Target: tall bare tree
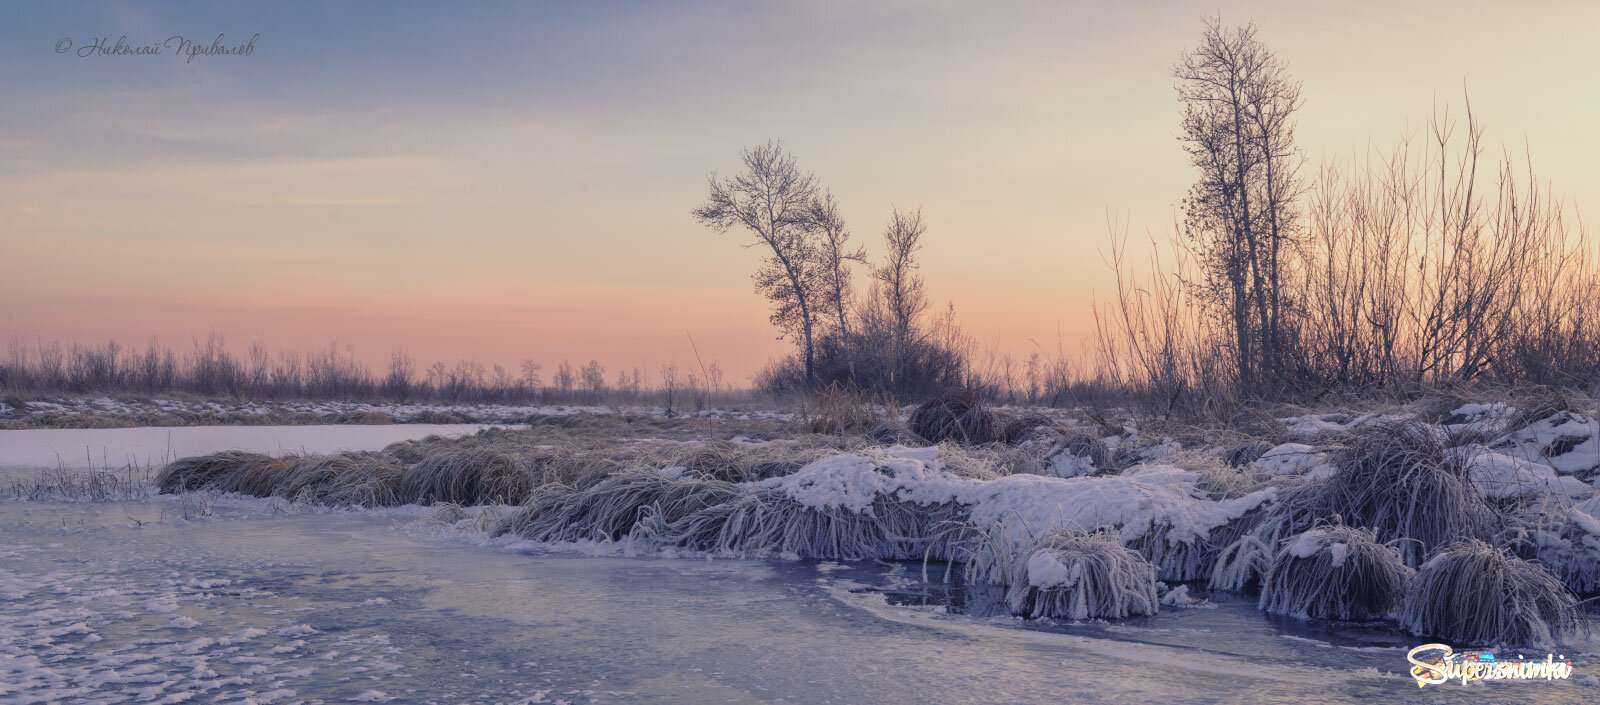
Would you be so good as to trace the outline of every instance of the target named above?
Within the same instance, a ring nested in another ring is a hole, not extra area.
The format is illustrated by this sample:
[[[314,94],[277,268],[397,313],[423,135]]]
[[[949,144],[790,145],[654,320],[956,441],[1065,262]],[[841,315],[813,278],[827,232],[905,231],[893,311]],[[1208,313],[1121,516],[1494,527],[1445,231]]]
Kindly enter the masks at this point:
[[[928,306],[917,259],[925,229],[920,208],[913,211],[894,209],[884,235],[886,250],[883,263],[873,271],[878,297],[886,309],[891,331],[894,383],[898,385],[905,379],[907,364],[907,355],[918,329],[917,322]]]
[[[753,277],[758,291],[773,303],[772,323],[802,346],[807,385],[815,382],[813,333],[815,320],[823,295],[825,276],[820,261],[819,229],[813,224],[813,207],[819,195],[815,175],[800,170],[793,156],[786,152],[777,141],[741,151],[744,171],[732,178],[720,178],[714,173],[708,177],[709,193],[706,202],[692,212],[698,221],[722,233],[741,227],[756,238],[744,247],[764,247],[770,251]]]
[[[1205,271],[1204,298],[1232,330],[1240,385],[1282,382],[1287,369],[1284,311],[1293,303],[1285,300],[1290,273],[1284,268],[1289,242],[1299,233],[1299,213],[1295,204],[1302,192],[1300,169],[1305,159],[1294,144],[1294,113],[1301,106],[1300,87],[1277,56],[1256,39],[1254,24],[1226,28],[1215,18],[1205,18],[1201,44],[1184,55],[1173,69],[1179,98],[1185,105],[1181,138],[1200,176],[1185,200],[1185,230]]]
[[[819,236],[819,260],[822,283],[822,305],[835,320],[851,377],[856,374],[855,359],[848,315],[853,299],[851,263],[866,263],[866,250],[858,245],[852,250],[850,243],[850,234],[830,190],[812,202],[811,221]]]

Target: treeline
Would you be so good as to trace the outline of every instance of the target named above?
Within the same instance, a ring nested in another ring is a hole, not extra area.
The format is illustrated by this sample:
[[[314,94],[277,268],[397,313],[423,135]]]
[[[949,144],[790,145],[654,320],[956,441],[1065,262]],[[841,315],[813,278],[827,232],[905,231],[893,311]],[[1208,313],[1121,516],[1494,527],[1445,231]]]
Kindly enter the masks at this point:
[[[0,367],[0,391],[21,395],[62,394],[121,394],[147,396],[182,393],[205,397],[264,401],[289,399],[469,403],[660,403],[676,409],[697,410],[737,396],[739,391],[727,387],[718,364],[682,373],[673,362],[659,368],[659,384],[638,366],[618,371],[610,378],[605,367],[595,359],[579,366],[563,360],[547,376],[541,363],[525,359],[517,369],[465,360],[449,365],[438,361],[422,369],[405,351],[393,353],[387,366],[377,370],[333,344],[321,350],[271,352],[264,343],[253,343],[242,356],[232,352],[220,335],[212,335],[182,353],[153,339],[142,349],[125,347],[114,340],[98,345],[11,341]]]
[[[1600,279],[1594,242],[1566,221],[1562,202],[1544,193],[1528,161],[1483,160],[1482,127],[1468,106],[1460,118],[1440,108],[1420,130],[1391,149],[1347,164],[1327,163],[1311,176],[1302,174],[1306,159],[1294,143],[1294,115],[1301,104],[1300,85],[1248,25],[1230,28],[1208,19],[1202,42],[1174,68],[1184,112],[1180,132],[1198,177],[1184,204],[1169,260],[1155,260],[1144,278],[1135,276],[1123,241],[1112,244],[1119,285],[1115,303],[1100,310],[1096,376],[1114,387],[1128,389],[1161,412],[1263,400],[1308,403],[1333,395],[1413,396],[1431,390],[1486,383],[1590,388],[1600,380]]]

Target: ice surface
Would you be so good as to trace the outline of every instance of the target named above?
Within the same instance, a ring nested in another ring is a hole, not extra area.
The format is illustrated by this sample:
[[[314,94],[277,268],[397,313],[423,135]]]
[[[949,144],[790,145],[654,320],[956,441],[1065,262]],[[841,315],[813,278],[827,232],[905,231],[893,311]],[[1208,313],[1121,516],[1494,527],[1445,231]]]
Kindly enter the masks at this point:
[[[23,469],[109,467],[159,465],[180,457],[207,454],[223,450],[243,450],[274,454],[294,452],[327,453],[342,450],[376,450],[395,442],[424,438],[430,435],[453,436],[467,435],[490,426],[471,424],[409,424],[395,425],[216,426],[148,427],[113,429],[49,429],[0,431],[0,468]]]
[[[1360,636],[1261,619],[1252,602],[1219,597],[1215,609],[1177,610],[1119,624],[1035,622],[973,616],[973,597],[959,611],[938,578],[923,582],[903,564],[817,565],[793,562],[577,558],[435,539],[393,528],[418,509],[276,515],[266,501],[224,501],[215,520],[176,521],[176,499],[112,504],[0,503],[0,685],[2,702],[189,702],[600,703],[1139,703],[1429,703],[1467,696],[1464,691],[1419,690],[1403,673],[1410,636],[1368,631]],[[1593,695],[1579,683],[1538,683],[1493,690],[1504,700],[1541,704],[1585,701]],[[196,624],[175,628],[179,616]]]

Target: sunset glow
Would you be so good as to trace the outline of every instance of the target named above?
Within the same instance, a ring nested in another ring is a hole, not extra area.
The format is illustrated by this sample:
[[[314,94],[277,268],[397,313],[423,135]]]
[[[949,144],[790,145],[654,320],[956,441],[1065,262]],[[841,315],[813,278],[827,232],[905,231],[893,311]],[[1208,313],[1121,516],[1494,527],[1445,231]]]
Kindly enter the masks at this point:
[[[0,25],[7,97],[0,119],[0,338],[141,344],[153,335],[175,345],[216,330],[238,347],[258,339],[275,348],[321,348],[332,340],[374,363],[403,348],[420,360],[471,358],[487,363],[598,359],[614,369],[694,360],[694,349],[741,381],[784,350],[749,279],[758,254],[695,223],[688,213],[705,194],[707,173],[735,171],[739,148],[778,138],[837,195],[855,238],[876,257],[891,206],[921,207],[928,227],[922,268],[936,309],[953,302],[963,327],[1003,354],[1077,347],[1091,327],[1091,300],[1112,287],[1104,260],[1108,219],[1163,240],[1193,174],[1175,138],[1179,111],[1169,70],[1214,4],[1004,4],[978,20],[955,8],[905,4],[783,6],[696,2],[667,11],[657,4],[475,3],[460,8],[390,3],[381,14],[346,4],[283,4],[261,11],[199,5],[11,5]],[[1600,8],[1591,4],[1393,3],[1370,9],[1260,2],[1225,7],[1224,20],[1251,20],[1305,85],[1298,137],[1313,162],[1386,147],[1440,103],[1459,106],[1465,85],[1492,148],[1531,149],[1539,175],[1576,207],[1598,202],[1600,89],[1584,72],[1600,64]],[[58,42],[126,37],[134,45],[224,33],[230,45],[260,35],[250,56],[87,56],[56,52]]]

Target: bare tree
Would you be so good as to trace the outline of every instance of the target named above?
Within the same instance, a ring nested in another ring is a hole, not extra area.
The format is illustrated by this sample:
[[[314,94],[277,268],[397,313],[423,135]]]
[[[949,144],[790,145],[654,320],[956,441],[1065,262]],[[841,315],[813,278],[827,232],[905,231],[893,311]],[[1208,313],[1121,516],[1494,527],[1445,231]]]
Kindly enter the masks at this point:
[[[774,141],[741,152],[744,171],[733,178],[720,178],[714,173],[708,177],[709,193],[706,202],[692,212],[698,221],[722,233],[737,227],[749,231],[756,239],[744,247],[763,246],[770,251],[754,276],[757,291],[767,297],[775,308],[770,320],[788,336],[793,336],[802,347],[807,384],[815,381],[813,332],[823,284],[818,229],[813,226],[812,210],[818,191],[814,174],[800,171],[793,156],[784,151],[780,144]]]
[[[675,363],[669,362],[662,365],[660,369],[660,374],[662,381],[662,387],[665,394],[665,414],[669,417],[675,415],[674,406],[674,397],[677,390],[678,376],[678,369]]]
[[[581,369],[582,385],[589,390],[595,400],[599,400],[605,389],[605,369],[597,360],[593,359]]]
[[[918,273],[917,254],[921,247],[920,240],[925,231],[920,209],[907,212],[894,209],[884,235],[886,250],[883,263],[873,271],[877,298],[886,310],[892,348],[894,384],[898,385],[904,382],[907,369],[907,352],[916,340],[918,318],[926,311],[928,304],[921,277]]]
[[[577,377],[572,366],[565,358],[558,367],[553,380],[564,396],[569,393],[577,381]]]
[[[407,400],[410,395],[415,366],[411,357],[403,351],[395,351],[391,356],[388,372],[383,384],[385,391],[392,397],[402,401]],[[266,349],[262,346],[263,355]]]
[[[835,319],[834,323],[842,345],[851,377],[857,373],[848,314],[853,302],[851,263],[866,263],[866,250],[858,245],[853,250],[849,244],[850,234],[830,190],[812,202],[810,215],[813,226],[820,235],[819,244],[820,269],[822,281],[821,304]]]
[[[1227,28],[1215,17],[1205,19],[1201,44],[1184,55],[1174,69],[1178,95],[1185,106],[1181,137],[1200,176],[1185,200],[1185,230],[1203,268],[1205,300],[1232,328],[1239,384],[1247,388],[1260,381],[1281,382],[1285,371],[1286,243],[1297,234],[1299,214],[1294,205],[1303,190],[1298,175],[1304,159],[1294,145],[1294,113],[1301,104],[1300,84],[1292,79],[1279,58],[1256,39],[1253,24]]]
[[[527,388],[530,398],[537,395],[542,384],[541,375],[542,365],[532,359],[524,359],[521,363],[521,370],[522,372],[521,383]]]

